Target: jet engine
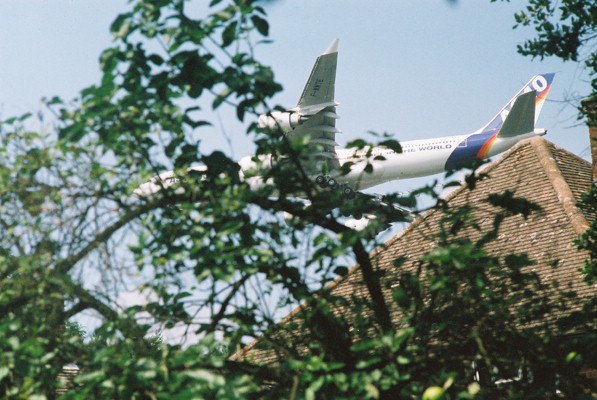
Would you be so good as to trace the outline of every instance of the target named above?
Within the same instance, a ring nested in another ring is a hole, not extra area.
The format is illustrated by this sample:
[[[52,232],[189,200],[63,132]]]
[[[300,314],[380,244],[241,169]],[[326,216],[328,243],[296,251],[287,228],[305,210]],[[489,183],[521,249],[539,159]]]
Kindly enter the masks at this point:
[[[353,218],[354,219],[349,219],[344,222],[344,225],[347,227],[357,231],[361,231],[367,227],[371,220],[376,219],[375,215],[367,214],[359,219]]]
[[[268,114],[263,114],[259,116],[258,121],[260,127],[275,130],[281,129],[285,134],[291,131],[306,120],[307,118],[295,112],[283,112],[275,111]]]

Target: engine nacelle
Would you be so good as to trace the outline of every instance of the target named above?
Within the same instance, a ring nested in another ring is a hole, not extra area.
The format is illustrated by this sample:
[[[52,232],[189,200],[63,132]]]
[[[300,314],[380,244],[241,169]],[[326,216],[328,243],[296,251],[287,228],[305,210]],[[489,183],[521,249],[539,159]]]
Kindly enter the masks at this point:
[[[372,220],[376,219],[375,215],[368,214],[359,219],[349,219],[344,222],[344,225],[354,230],[359,231],[365,229]]]
[[[285,133],[290,132],[299,125],[306,120],[306,117],[302,116],[298,113],[294,112],[283,112],[275,111],[268,114],[263,114],[259,116],[258,121],[260,127],[275,130],[281,129]]]

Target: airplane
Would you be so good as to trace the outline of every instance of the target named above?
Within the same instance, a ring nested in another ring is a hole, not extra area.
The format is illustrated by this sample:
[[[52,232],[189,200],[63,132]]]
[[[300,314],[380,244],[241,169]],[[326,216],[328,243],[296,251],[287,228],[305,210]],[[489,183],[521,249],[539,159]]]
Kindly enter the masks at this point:
[[[284,133],[289,140],[305,143],[306,147],[301,163],[317,185],[322,189],[338,190],[345,199],[352,199],[361,191],[390,181],[431,175],[454,169],[477,160],[483,160],[503,152],[522,140],[547,133],[546,129],[536,129],[535,125],[552,84],[555,73],[534,75],[489,122],[475,132],[468,134],[399,142],[401,149],[391,146],[337,149],[336,134],[341,132],[336,127],[336,121],[339,117],[336,112],[335,83],[339,40],[335,39],[322,54],[318,56],[296,106],[286,111],[274,111],[257,117],[260,128]],[[273,166],[276,161],[270,156],[247,156],[238,161],[240,168],[239,175],[252,189],[259,189],[267,183],[258,172]],[[134,193],[140,196],[150,195],[174,183],[177,179],[174,172],[166,172],[138,187]],[[205,173],[205,166],[190,167],[189,171]]]

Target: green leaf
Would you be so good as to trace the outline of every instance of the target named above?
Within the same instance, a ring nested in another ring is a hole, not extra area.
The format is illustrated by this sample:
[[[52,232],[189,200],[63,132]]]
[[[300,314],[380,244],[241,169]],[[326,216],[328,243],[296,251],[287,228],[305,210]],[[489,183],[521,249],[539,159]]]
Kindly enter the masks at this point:
[[[378,145],[386,147],[396,152],[397,153],[402,153],[402,148],[399,142],[395,140],[387,140],[379,142],[381,143]]]
[[[227,86],[224,90],[217,95],[212,104],[212,109],[217,109],[232,93],[232,89],[228,87]]]
[[[231,21],[233,22],[229,23],[222,33],[222,46],[223,48],[227,47],[235,40],[237,33],[238,27],[238,23],[235,21]]]
[[[117,18],[112,25],[110,29],[115,39],[118,38],[122,39],[128,36],[131,30],[131,22],[129,18],[131,14],[120,14]]]
[[[121,15],[120,13],[112,23],[110,27],[110,32],[117,35],[123,28],[123,27],[127,22],[130,18],[132,14],[130,13],[122,13]]]
[[[158,66],[162,65],[164,63],[164,59],[160,56],[156,54],[150,54],[148,58],[149,61]]]
[[[263,18],[259,16],[255,15],[254,14],[251,18],[251,19],[258,32],[262,35],[267,37],[269,34],[269,25],[267,21]]]
[[[346,146],[348,148],[354,148],[361,149],[365,147],[370,145],[369,143],[362,139],[355,139],[355,140],[348,142]]]
[[[346,276],[348,273],[348,268],[344,266],[339,266],[334,269],[334,273],[341,276]]]
[[[379,389],[374,385],[371,383],[367,383],[365,386],[365,390],[367,394],[368,397],[373,398],[379,398],[380,392],[379,394]]]

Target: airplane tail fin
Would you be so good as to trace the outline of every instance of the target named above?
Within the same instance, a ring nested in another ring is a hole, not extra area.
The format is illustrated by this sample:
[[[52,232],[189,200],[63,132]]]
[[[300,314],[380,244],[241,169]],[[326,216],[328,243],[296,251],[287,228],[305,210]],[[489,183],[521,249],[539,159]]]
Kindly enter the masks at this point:
[[[536,107],[535,102],[537,94],[535,90],[523,94],[516,98],[512,106],[503,123],[498,136],[503,137],[511,137],[533,132],[535,124],[535,109]]]
[[[555,73],[548,73],[533,76],[518,92],[497,114],[488,124],[483,127],[480,131],[501,130],[506,118],[511,111],[516,100],[523,95],[533,91],[535,92],[533,126],[536,122],[538,118],[548,93],[551,87]]]

